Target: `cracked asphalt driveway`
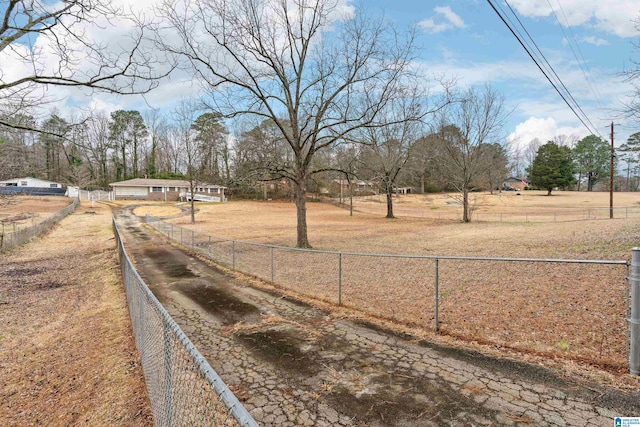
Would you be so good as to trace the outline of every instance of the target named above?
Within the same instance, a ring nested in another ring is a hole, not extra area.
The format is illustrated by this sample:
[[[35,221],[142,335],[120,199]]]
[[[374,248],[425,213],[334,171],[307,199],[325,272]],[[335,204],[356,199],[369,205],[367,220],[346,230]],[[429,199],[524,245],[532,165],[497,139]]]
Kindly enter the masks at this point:
[[[127,247],[142,277],[183,330],[260,424],[266,426],[465,426],[480,425],[600,426],[613,425],[614,416],[640,416],[640,393],[620,391],[560,378],[548,369],[509,360],[491,358],[477,353],[419,342],[368,326],[337,318],[326,312],[278,295],[258,290],[167,243],[165,239],[146,227],[126,208],[119,213],[118,221]]]

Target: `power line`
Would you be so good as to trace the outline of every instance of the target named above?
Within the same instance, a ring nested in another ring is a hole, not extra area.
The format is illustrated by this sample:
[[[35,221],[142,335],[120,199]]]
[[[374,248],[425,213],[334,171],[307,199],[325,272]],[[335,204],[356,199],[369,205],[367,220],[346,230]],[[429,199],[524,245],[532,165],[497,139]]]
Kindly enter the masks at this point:
[[[582,114],[582,116],[600,136],[602,139],[602,136],[599,132],[597,128],[591,121],[575,99],[562,80],[553,68],[533,38],[517,15],[516,13],[507,0],[504,0],[508,7],[511,12],[516,19],[527,35],[530,41],[531,41],[542,58],[555,77],[557,81],[564,90],[566,95],[572,100],[574,105]]]
[[[569,32],[573,41],[573,45],[571,42],[565,31],[564,25],[560,22],[559,18],[550,1],[551,0],[547,0],[547,2],[562,31],[563,35],[567,41],[575,59],[580,67],[590,88],[590,89],[601,107],[604,107],[604,103],[600,92],[596,84],[592,74],[586,64],[586,60],[575,35],[572,29],[562,6],[558,0],[555,1],[563,17]],[[580,56],[580,59],[576,53],[576,48]]]
[[[526,34],[533,44],[544,61],[542,66],[536,56],[537,56],[526,40],[523,41],[524,37],[516,27],[514,30],[515,24],[510,25],[507,19],[513,23],[504,11],[499,5],[501,12],[491,0],[486,0],[494,11],[506,26],[546,78],[574,114],[591,134],[597,134],[602,137],[596,126],[594,126],[560,78],[539,48],[514,11],[506,0],[505,2]],[[545,63],[551,72],[549,73],[542,67]],[[558,83],[554,82],[554,76]],[[582,115],[578,114],[578,109]],[[573,103],[569,101],[569,97]],[[587,123],[591,124],[591,128]]]

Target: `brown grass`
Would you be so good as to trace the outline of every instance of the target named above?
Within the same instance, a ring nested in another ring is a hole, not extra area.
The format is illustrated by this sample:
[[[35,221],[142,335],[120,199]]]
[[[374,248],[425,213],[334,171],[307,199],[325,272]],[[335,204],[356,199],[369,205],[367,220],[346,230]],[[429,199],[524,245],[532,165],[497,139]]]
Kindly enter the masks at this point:
[[[625,325],[625,267],[476,261],[440,261],[440,298],[442,332],[457,339],[518,351],[552,360],[561,359],[584,366],[591,365],[619,374],[626,372]],[[382,216],[358,212],[352,217],[344,210],[328,204],[308,203],[309,237],[315,248],[342,251],[427,255],[457,255],[495,257],[600,259],[630,259],[630,249],[640,243],[640,219],[625,219],[540,223],[460,222],[410,218],[386,219]],[[378,319],[391,319],[429,332],[433,323],[433,280],[435,272],[433,261],[343,256],[343,305],[367,312]],[[295,243],[295,207],[289,202],[231,202],[226,204],[200,205],[194,227],[188,224],[188,218],[176,218],[172,222],[217,236],[289,246]],[[279,250],[274,253],[275,281],[281,287],[335,304],[337,291],[337,260],[335,256],[300,254]],[[600,208],[608,202],[608,194],[562,193],[549,197],[528,193],[525,200],[513,195],[487,196],[496,211],[507,203],[526,203],[531,212],[587,205]],[[270,281],[270,255],[265,249],[236,244],[236,266]],[[616,194],[617,205],[637,203],[635,194]],[[398,199],[410,205],[424,202],[418,195]],[[219,247],[221,256],[226,256],[223,242],[211,247]],[[425,199],[444,197],[429,195]],[[490,212],[488,201],[484,207]]]
[[[0,258],[0,321],[3,325],[0,340],[0,362],[2,373],[0,377],[0,425],[152,425],[151,417],[137,354],[133,341],[124,293],[117,268],[117,257],[110,225],[110,211],[103,207],[94,207],[89,214],[84,206],[77,208],[76,213],[66,218],[48,234]]]
[[[150,205],[148,206],[141,206],[134,209],[133,213],[138,216],[144,216],[148,215],[160,217],[176,215],[182,211],[178,207],[167,205],[160,206],[154,205]]]
[[[24,228],[41,222],[49,217],[54,213],[68,206],[71,202],[70,198],[62,197],[46,197],[24,196],[17,196],[12,199],[12,203],[7,205],[0,203],[0,223],[2,223],[5,231],[10,232],[16,229]]]

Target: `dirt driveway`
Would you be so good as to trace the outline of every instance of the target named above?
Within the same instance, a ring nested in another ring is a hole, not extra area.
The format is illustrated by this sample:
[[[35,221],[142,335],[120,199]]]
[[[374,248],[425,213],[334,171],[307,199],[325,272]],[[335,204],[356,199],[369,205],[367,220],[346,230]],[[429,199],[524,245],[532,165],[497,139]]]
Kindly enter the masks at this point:
[[[170,245],[161,237],[140,223],[128,207],[122,210],[119,220],[126,244],[142,276],[181,327],[244,404],[259,424],[267,426],[330,425],[353,426],[385,426],[558,425],[595,426],[612,425],[614,416],[640,416],[640,392],[626,393],[594,385],[567,381],[544,368],[503,359],[493,359],[474,352],[436,346],[335,317],[328,313],[283,297],[255,289],[196,258]]]

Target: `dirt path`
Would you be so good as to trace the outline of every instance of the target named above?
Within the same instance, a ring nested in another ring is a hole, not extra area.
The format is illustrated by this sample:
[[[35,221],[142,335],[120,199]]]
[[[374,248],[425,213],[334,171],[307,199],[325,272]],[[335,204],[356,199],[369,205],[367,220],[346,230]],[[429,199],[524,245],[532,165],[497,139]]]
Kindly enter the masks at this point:
[[[355,426],[513,425],[517,424],[594,426],[611,425],[615,416],[635,416],[640,414],[640,393],[625,393],[583,383],[575,383],[559,378],[550,370],[523,363],[485,357],[476,353],[417,342],[369,327],[334,317],[328,313],[251,287],[168,244],[162,238],[139,223],[138,219],[125,208],[119,220],[125,233],[125,242],[144,279],[183,329],[262,426],[332,425]]]
[[[138,356],[133,339],[111,226],[111,212],[109,208],[98,206],[92,209],[83,204],[44,236],[8,253],[0,255],[0,379],[0,426],[30,426],[35,425],[58,426],[152,426],[151,413]]]

